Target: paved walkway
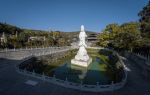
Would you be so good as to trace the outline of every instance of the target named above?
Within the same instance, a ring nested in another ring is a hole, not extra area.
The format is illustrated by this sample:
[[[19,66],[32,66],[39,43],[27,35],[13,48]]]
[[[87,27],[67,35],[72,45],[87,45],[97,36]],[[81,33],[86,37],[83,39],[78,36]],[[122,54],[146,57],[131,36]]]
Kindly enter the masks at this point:
[[[21,61],[17,60],[1,59],[0,60],[0,95],[150,95],[150,81],[144,79],[139,70],[133,62],[129,60],[125,60],[125,63],[130,70],[128,76],[128,81],[124,88],[121,89],[113,92],[95,93],[78,91],[76,90],[66,88],[52,84],[30,77],[22,75],[16,72],[15,67],[15,65],[19,63]],[[38,82],[38,84],[34,86],[32,86],[24,83],[28,80],[32,80]]]
[[[143,77],[142,72],[140,72],[140,70],[133,61],[129,60],[126,60],[124,61],[129,70],[128,73],[128,78],[127,83],[124,88],[117,91],[116,90],[116,95],[119,95],[117,94],[122,95],[150,95],[150,80],[147,80],[147,79]]]

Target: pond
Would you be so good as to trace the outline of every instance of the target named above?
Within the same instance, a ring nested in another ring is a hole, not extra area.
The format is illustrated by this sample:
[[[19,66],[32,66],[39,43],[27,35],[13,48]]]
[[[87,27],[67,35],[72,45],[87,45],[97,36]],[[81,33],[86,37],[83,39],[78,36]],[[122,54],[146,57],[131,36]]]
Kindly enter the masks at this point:
[[[91,50],[89,49],[87,50],[90,57],[92,57],[92,63],[90,63],[90,64],[87,68],[83,67],[75,66],[77,65],[72,65],[71,62],[72,57],[64,61],[64,63],[56,68],[52,70],[53,74],[53,76],[54,76],[59,79],[63,80],[67,80],[72,82],[79,83],[88,84],[93,85],[97,84],[97,82],[101,84],[108,84],[109,82],[109,77],[108,77],[106,72],[107,64],[103,62],[104,58],[106,62],[107,57],[103,55],[100,55],[98,52],[98,50]]]
[[[99,50],[93,49],[87,49],[87,51],[90,57],[92,57],[92,61],[88,67],[87,68],[83,67],[81,67],[74,65],[71,64],[71,59],[73,59],[75,54],[77,50],[76,49],[74,53],[67,53],[69,54],[65,57],[64,57],[66,53],[62,54],[62,57],[63,58],[58,58],[54,61],[52,62],[51,61],[53,60],[50,60],[55,58],[50,58],[49,56],[45,57],[36,58],[36,60],[32,60],[25,63],[27,64],[22,64],[19,66],[23,69],[26,68],[26,70],[33,71],[33,69],[36,73],[40,72],[39,73],[43,72],[47,75],[51,77],[55,76],[55,78],[63,80],[67,80],[71,82],[80,83],[82,82],[82,84],[95,85],[98,83],[103,85],[104,84],[110,84],[112,80],[112,76],[114,76],[109,67],[108,60],[109,62],[109,57],[103,54],[99,53]],[[60,57],[61,54],[58,54],[59,56]],[[42,60],[42,62],[39,61]],[[51,63],[48,63],[48,62],[51,62]],[[49,60],[47,61],[44,60]],[[56,57],[55,55],[54,57]]]
[[[56,78],[64,80],[66,80],[66,79],[73,82],[79,83],[83,82],[81,83],[86,84],[95,85],[98,81],[100,84],[104,84],[108,83],[108,78],[105,73],[105,70],[102,70],[106,68],[100,67],[105,65],[105,63],[101,62],[99,58],[95,58],[92,62],[88,67],[89,68],[81,67],[74,65],[71,64],[70,60],[65,62],[65,64],[55,69],[54,68],[54,73],[52,74],[54,74]]]

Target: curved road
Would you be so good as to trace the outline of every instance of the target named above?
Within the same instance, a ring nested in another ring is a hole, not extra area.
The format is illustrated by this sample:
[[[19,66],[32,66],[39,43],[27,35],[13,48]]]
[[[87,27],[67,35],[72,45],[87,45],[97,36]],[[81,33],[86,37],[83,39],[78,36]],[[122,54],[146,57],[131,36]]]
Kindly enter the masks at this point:
[[[31,77],[22,75],[16,72],[15,67],[15,65],[19,63],[21,61],[19,60],[14,60],[4,59],[0,59],[0,95],[150,95],[150,81],[144,78],[141,73],[140,71],[134,63],[130,60],[124,60],[125,63],[129,70],[128,73],[128,81],[124,88],[121,89],[113,92],[94,93],[88,92],[84,92],[71,89],[64,88],[53,84],[48,83],[44,81],[39,80]],[[24,83],[28,80],[36,81],[38,84],[34,86]]]

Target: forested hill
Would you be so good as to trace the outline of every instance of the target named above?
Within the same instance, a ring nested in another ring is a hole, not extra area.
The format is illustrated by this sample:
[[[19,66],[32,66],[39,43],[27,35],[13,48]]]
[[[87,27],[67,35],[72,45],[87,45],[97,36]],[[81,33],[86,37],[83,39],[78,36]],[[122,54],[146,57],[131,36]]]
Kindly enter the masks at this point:
[[[2,34],[4,32],[6,34],[14,35],[16,32],[17,30],[18,34],[22,32],[26,32],[27,34],[27,32],[31,34],[31,36],[36,35],[42,35],[47,33],[45,32],[51,32],[49,31],[39,30],[27,29],[23,29],[16,26],[5,23],[1,23],[0,21],[0,34]],[[65,32],[63,31],[52,31],[55,32],[61,32],[66,34],[67,36],[69,33],[70,36],[73,35],[71,36],[79,34],[80,31]],[[95,33],[97,32],[87,31],[86,30],[87,34],[90,34]]]
[[[0,23],[0,36],[1,38],[4,32],[5,37],[1,39],[5,39],[4,40],[0,42],[0,49],[3,48],[13,48],[30,47],[37,47],[46,46],[44,47],[53,46],[67,46],[71,45],[71,43],[77,40],[79,33],[79,31],[71,32],[55,31],[51,31],[37,30],[27,29],[19,28],[19,27],[4,23]],[[96,32],[86,31],[87,35],[92,34],[90,33],[94,33]]]
[[[0,23],[0,35],[3,31],[4,32],[7,34],[15,34],[17,30],[19,33],[22,32],[22,29],[18,27],[8,24],[4,23]]]

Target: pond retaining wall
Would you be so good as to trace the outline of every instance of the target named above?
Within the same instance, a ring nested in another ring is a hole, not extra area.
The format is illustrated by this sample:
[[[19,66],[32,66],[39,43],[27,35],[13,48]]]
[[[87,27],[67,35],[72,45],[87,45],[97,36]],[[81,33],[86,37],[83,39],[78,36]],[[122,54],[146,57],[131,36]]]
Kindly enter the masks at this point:
[[[123,70],[125,75],[124,76],[122,80],[120,80],[122,81],[118,83],[114,83],[113,80],[111,84],[101,85],[97,82],[97,84],[96,85],[92,85],[82,84],[82,82],[80,83],[76,83],[68,81],[67,79],[65,80],[56,79],[55,76],[52,77],[44,75],[44,73],[42,74],[38,74],[33,71],[34,72],[28,72],[30,71],[19,69],[16,65],[16,68],[17,72],[25,75],[37,78],[42,80],[45,81],[58,85],[68,88],[70,88],[82,91],[98,92],[109,91],[113,91],[121,88],[126,84],[127,78],[127,72],[126,67],[121,58],[118,54],[117,52],[116,54],[119,59],[118,61],[123,65]],[[25,61],[30,59],[33,56],[28,56],[24,57],[24,58],[21,63]],[[94,48],[97,49],[99,48]]]

